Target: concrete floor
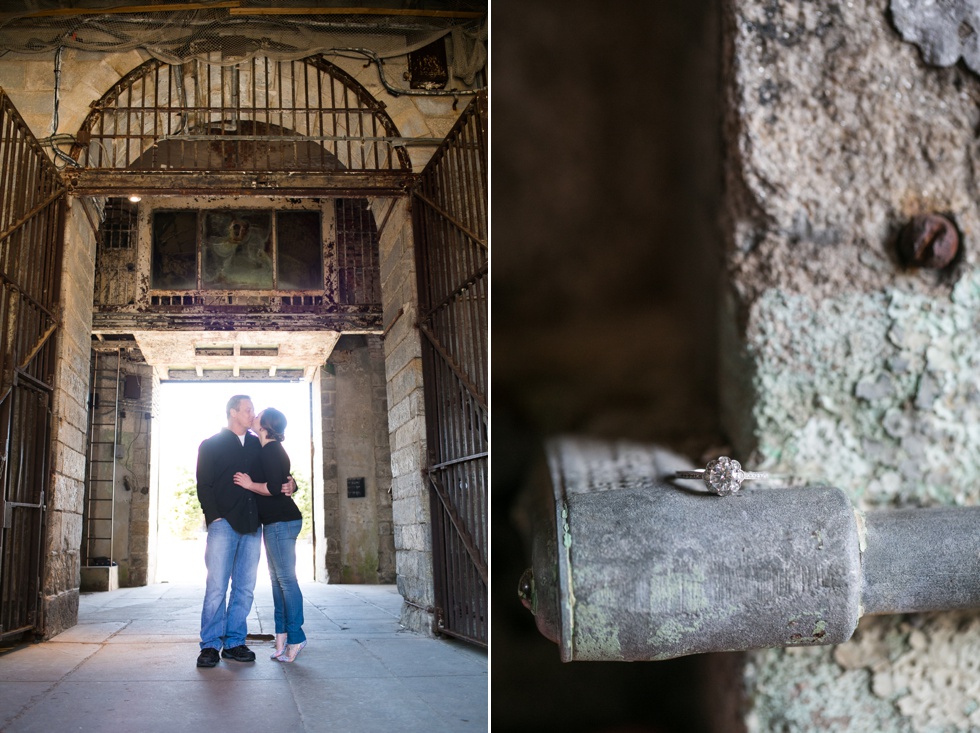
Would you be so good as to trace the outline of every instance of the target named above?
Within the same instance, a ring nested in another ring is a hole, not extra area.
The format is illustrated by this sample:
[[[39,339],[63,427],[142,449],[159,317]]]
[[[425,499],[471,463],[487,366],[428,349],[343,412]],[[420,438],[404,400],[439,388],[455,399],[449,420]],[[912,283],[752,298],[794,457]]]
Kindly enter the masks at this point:
[[[214,669],[196,668],[203,585],[160,584],[81,596],[79,624],[47,642],[0,649],[0,731],[7,733],[86,731],[140,733],[183,731],[335,731],[339,733],[487,731],[488,725],[488,668],[486,651],[454,640],[425,638],[398,626],[401,598],[393,586],[330,585],[304,583],[306,648],[292,665],[269,660],[273,641],[250,637],[248,644],[258,655],[255,663],[220,662]],[[249,622],[249,636],[273,634],[271,591],[260,582]]]

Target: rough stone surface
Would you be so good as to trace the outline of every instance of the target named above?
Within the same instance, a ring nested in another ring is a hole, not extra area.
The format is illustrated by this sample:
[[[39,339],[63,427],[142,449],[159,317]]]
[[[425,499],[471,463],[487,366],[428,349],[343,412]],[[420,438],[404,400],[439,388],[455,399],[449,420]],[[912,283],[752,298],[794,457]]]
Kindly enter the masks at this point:
[[[408,602],[403,609],[402,622],[414,631],[432,634],[431,619],[427,613],[419,613],[411,604],[431,606],[434,593],[431,548],[421,551],[412,546],[398,543],[409,535],[403,530],[412,527],[430,532],[428,494],[417,489],[423,482],[421,471],[426,455],[424,422],[411,420],[420,414],[422,387],[420,360],[421,348],[418,331],[414,327],[416,302],[414,260],[411,231],[407,220],[402,219],[402,225],[381,231],[383,322],[390,325],[384,340],[384,353],[387,394],[401,396],[397,401],[391,400],[388,405],[389,442],[393,446],[398,435],[399,450],[391,449],[391,503],[396,571],[399,590]],[[398,429],[412,421],[417,428],[412,435]],[[385,260],[405,265],[391,266],[385,279]],[[411,384],[412,375],[419,378]]]
[[[788,474],[794,482],[827,483],[844,489],[860,507],[978,503],[980,394],[975,380],[980,351],[976,341],[980,296],[976,241],[980,226],[975,168],[980,80],[962,66],[939,69],[926,63],[918,49],[902,40],[879,3],[774,3],[739,0],[728,3],[726,22],[730,214],[728,260],[732,288],[723,325],[730,350],[722,355],[725,422],[738,456],[751,465]],[[776,650],[752,654],[745,680],[751,711],[746,720],[749,730],[954,731],[975,729],[980,697],[960,652],[980,645],[980,628],[945,614],[926,619],[865,621],[859,638],[835,650]],[[959,228],[964,246],[960,259],[944,271],[904,269],[895,254],[896,235],[911,216],[944,211]],[[902,624],[922,625],[914,634]]]
[[[69,628],[76,624],[78,616],[79,592],[77,586],[78,582],[76,579],[76,588],[52,595],[44,595],[44,617],[43,638],[48,639]]]
[[[336,431],[332,440],[338,473],[335,523],[339,548],[337,582],[378,584],[394,579],[395,567],[393,553],[388,551],[392,543],[392,511],[388,491],[391,484],[392,465],[388,448],[387,403],[384,389],[374,388],[385,383],[384,361],[379,338],[375,336],[341,338],[327,364],[335,371]],[[365,496],[361,498],[348,497],[346,489],[348,479],[357,477],[365,479]],[[375,436],[379,431],[384,440],[376,440]]]
[[[63,320],[57,351],[52,423],[52,476],[48,498],[50,506],[62,508],[46,512],[45,542],[44,617],[42,633],[48,637],[76,623],[80,567],[79,549],[82,531],[82,516],[78,498],[79,483],[84,480],[85,455],[79,450],[77,436],[87,430],[87,412],[78,408],[87,402],[91,322],[91,297],[94,274],[94,235],[80,206],[72,205],[69,209],[64,253],[73,276],[62,278],[61,302],[64,312],[75,316]]]
[[[909,0],[892,0],[890,8],[894,22],[904,39],[919,46],[927,63],[939,66],[948,66],[954,64],[962,57],[967,65],[974,71],[980,71],[980,10],[971,0],[956,0],[944,2],[913,2]]]

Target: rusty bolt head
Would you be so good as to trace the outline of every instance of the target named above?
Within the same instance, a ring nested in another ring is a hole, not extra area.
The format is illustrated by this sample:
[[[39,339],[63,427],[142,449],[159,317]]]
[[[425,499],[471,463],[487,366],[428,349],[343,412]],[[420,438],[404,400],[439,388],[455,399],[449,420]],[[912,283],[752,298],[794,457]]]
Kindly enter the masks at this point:
[[[913,217],[899,235],[898,246],[899,254],[906,266],[940,269],[946,267],[955,259],[959,246],[959,237],[956,227],[948,218],[935,214]]]
[[[518,588],[518,595],[523,605],[529,610],[533,611],[534,589],[534,579],[532,570],[529,568],[524,571],[519,581]]]

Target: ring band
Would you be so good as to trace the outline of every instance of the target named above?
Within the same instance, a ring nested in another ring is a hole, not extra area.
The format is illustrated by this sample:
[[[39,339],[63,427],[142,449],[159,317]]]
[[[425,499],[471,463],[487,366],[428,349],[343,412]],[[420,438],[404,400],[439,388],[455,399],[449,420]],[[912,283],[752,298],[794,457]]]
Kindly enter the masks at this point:
[[[675,472],[674,479],[702,479],[710,492],[722,496],[726,496],[734,494],[740,490],[742,482],[747,480],[767,478],[769,473],[744,471],[738,461],[726,456],[722,456],[709,462],[705,469]]]

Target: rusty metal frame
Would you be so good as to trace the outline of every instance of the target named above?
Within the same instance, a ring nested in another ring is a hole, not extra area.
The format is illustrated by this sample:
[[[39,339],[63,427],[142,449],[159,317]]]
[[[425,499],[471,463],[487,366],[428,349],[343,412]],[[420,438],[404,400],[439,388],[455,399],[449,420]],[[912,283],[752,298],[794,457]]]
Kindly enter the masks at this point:
[[[0,639],[43,628],[43,557],[45,493],[50,472],[51,432],[55,334],[60,326],[58,315],[65,216],[65,188],[59,175],[4,92],[0,89]]]
[[[288,172],[251,173],[228,171],[188,172],[157,171],[153,172],[93,169],[74,169],[65,174],[69,193],[80,196],[127,196],[135,192],[143,196],[162,195],[178,195],[187,196],[204,195],[321,196],[325,195],[353,197],[364,196],[405,196],[418,177],[409,171],[360,172],[332,171],[318,173]]]
[[[383,105],[350,75],[317,54],[299,61],[279,61],[258,57],[229,68],[195,61],[173,66],[153,58],[128,73],[95,104],[80,129],[70,155],[80,164],[67,177],[70,192],[78,195],[179,194],[240,195],[245,192],[266,195],[321,195],[327,192],[350,196],[405,195],[415,180],[405,143]],[[220,102],[215,105],[211,88],[218,87]]]
[[[488,534],[487,530],[488,462],[488,275],[487,208],[487,98],[480,94],[466,109],[421,176],[412,198],[419,295],[418,327],[421,333],[428,457],[424,471],[430,486],[436,607],[439,631],[481,645],[488,644]]]

